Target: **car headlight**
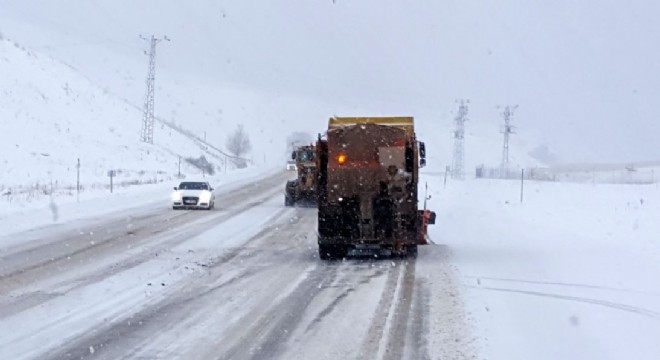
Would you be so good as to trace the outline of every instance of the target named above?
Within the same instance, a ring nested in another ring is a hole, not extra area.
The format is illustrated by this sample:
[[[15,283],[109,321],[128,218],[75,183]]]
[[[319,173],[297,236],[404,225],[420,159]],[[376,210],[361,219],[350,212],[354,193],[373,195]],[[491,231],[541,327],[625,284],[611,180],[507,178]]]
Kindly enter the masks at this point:
[[[175,202],[180,202],[182,201],[182,197],[180,193],[178,192],[173,192],[171,196],[172,201]]]
[[[210,201],[211,197],[211,193],[207,191],[205,191],[200,194],[200,202],[207,203]]]

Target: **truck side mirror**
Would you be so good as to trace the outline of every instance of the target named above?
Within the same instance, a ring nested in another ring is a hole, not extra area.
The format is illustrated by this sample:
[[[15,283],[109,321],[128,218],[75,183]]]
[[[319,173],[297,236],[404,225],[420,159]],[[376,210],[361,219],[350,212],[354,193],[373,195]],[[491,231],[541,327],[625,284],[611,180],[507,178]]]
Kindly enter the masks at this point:
[[[425,158],[421,158],[420,161],[420,162],[419,166],[421,167],[425,167],[426,165],[426,160]]]
[[[296,158],[296,153],[297,152],[293,151],[291,156],[292,160],[295,160]]]
[[[419,150],[420,156],[423,160],[424,159],[426,158],[426,153],[425,144],[424,142],[420,142],[419,145]]]
[[[435,225],[436,219],[436,213],[432,211],[431,210],[428,222],[429,225]]]

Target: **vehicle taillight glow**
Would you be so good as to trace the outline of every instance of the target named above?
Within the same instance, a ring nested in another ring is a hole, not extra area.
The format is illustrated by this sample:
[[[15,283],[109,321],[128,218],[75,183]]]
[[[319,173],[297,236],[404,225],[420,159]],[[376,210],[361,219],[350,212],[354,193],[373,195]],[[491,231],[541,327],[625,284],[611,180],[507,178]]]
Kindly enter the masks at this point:
[[[344,164],[346,162],[347,158],[348,157],[344,154],[341,154],[337,156],[337,162],[340,164]]]

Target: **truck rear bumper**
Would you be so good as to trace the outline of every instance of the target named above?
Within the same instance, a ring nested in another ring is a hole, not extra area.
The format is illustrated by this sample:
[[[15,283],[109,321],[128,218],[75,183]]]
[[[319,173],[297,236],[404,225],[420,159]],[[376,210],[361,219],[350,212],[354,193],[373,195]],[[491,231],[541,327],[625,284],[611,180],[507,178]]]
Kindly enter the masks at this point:
[[[324,237],[318,236],[318,243],[321,245],[335,245],[348,246],[357,249],[366,249],[391,248],[395,246],[395,244],[402,245],[415,245],[419,244],[416,239],[400,240],[399,241],[392,239],[355,239],[339,237]]]

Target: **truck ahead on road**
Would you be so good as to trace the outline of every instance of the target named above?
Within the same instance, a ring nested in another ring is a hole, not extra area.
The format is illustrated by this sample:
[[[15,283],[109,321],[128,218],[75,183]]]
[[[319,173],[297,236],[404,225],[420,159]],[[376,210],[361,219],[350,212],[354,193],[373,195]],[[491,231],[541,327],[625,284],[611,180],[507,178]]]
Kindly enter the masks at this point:
[[[316,151],[314,145],[305,145],[299,147],[292,152],[292,160],[294,160],[297,173],[296,179],[287,181],[285,188],[285,206],[293,206],[297,203],[312,204],[316,204],[317,176]]]
[[[318,225],[318,237],[319,255],[321,259],[335,259],[347,256],[350,250],[380,251],[384,250],[395,255],[417,256],[417,245],[427,244],[426,226],[435,222],[435,213],[425,209],[418,210],[418,194],[419,168],[426,164],[424,143],[416,141],[413,117],[335,117],[330,119],[325,140],[320,134],[316,145]]]

